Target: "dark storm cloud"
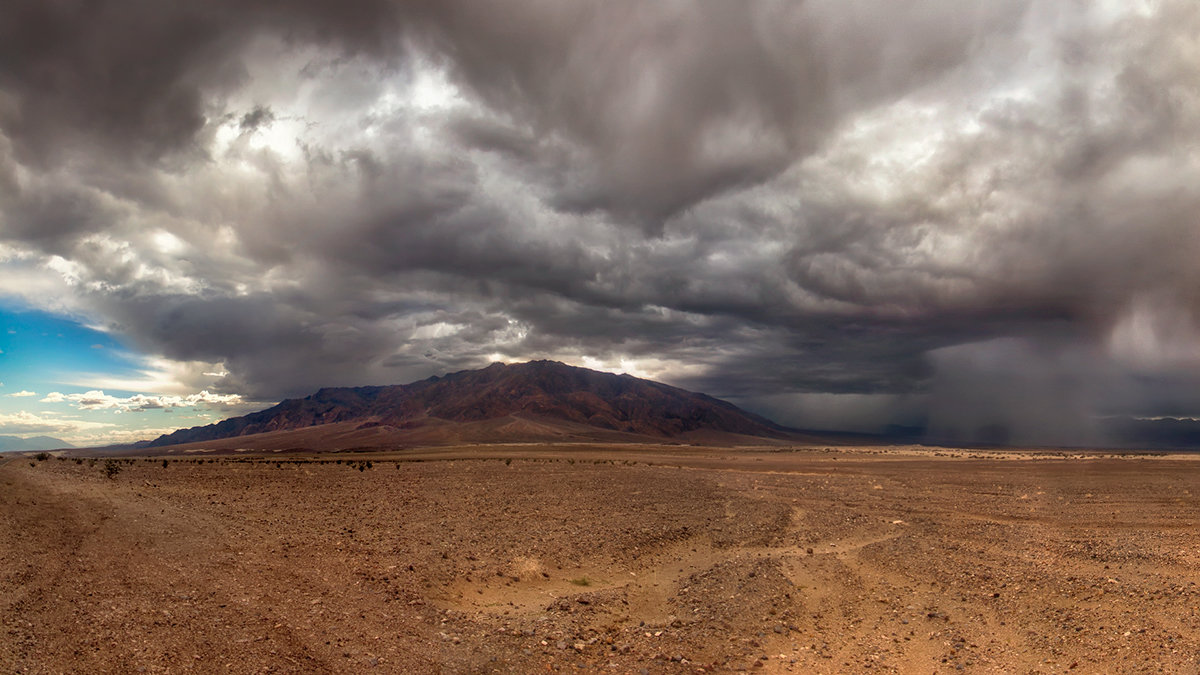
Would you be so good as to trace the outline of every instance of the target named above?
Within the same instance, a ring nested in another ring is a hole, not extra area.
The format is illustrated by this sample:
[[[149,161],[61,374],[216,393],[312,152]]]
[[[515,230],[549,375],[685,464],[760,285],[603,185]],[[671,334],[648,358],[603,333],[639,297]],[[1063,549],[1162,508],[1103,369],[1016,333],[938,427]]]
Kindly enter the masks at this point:
[[[936,1],[880,6],[875,3],[671,3],[651,4],[621,1],[601,4],[537,2],[515,3],[499,14],[488,3],[428,3],[418,41],[447,56],[455,73],[494,108],[540,135],[561,135],[576,145],[584,161],[571,166],[552,203],[565,209],[604,209],[658,232],[667,218],[705,199],[767,179],[816,147],[843,113],[920,85],[959,64],[989,30],[1007,30],[1021,15],[1022,4],[962,3],[951,13]],[[492,134],[491,139],[514,139],[513,134]]]
[[[243,131],[253,131],[257,129],[265,123],[269,123],[274,120],[274,115],[268,107],[259,105],[242,116],[239,125]]]
[[[749,402],[808,425],[823,410],[849,420],[858,406],[875,426],[922,417],[942,437],[1021,441],[1103,440],[1099,416],[1200,413],[1188,386],[1200,377],[1200,226],[1198,10],[1188,2],[1164,2],[1145,10],[1031,2],[582,3],[388,2],[37,2],[20,0],[0,6],[0,260],[13,274],[0,291],[76,312],[123,335],[147,353],[194,365],[194,380],[224,364],[219,390],[268,400],[326,385],[398,382],[505,358],[556,357],[631,364],[676,383]]]
[[[62,159],[73,150],[153,160],[190,146],[212,109],[209,97],[241,82],[246,76],[239,53],[258,31],[268,30],[289,39],[318,41],[351,52],[366,51],[379,55],[390,54],[396,23],[390,3],[366,1],[336,9],[323,3],[213,1],[160,3],[147,0],[106,1],[98,0],[14,0],[0,9],[0,84],[10,99],[0,119],[23,161],[41,164]]]

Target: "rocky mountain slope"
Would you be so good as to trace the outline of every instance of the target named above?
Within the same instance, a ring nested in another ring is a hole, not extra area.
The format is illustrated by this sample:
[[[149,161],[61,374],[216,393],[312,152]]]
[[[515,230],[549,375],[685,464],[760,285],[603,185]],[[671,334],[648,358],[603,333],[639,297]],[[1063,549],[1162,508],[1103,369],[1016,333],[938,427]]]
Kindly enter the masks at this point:
[[[322,389],[307,398],[286,400],[269,409],[202,427],[179,430],[150,442],[151,447],[202,442],[333,425],[342,430],[383,432],[403,432],[429,439],[431,428],[446,437],[447,429],[472,429],[471,436],[492,435],[496,441],[549,437],[623,436],[664,439],[707,433],[774,438],[788,438],[789,430],[714,397],[627,375],[616,375],[548,361],[507,365],[496,363],[484,369],[458,372],[405,385]]]

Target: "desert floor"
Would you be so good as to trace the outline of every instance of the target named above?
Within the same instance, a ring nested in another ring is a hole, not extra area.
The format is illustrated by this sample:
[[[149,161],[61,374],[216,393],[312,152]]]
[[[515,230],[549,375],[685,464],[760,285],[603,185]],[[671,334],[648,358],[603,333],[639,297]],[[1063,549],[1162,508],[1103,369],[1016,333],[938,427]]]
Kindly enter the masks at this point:
[[[779,450],[533,445],[365,455],[193,458],[134,459],[110,480],[101,461],[12,457],[0,460],[0,672],[377,672],[446,673],[953,672],[1200,672],[1200,462],[1192,458],[877,450]]]

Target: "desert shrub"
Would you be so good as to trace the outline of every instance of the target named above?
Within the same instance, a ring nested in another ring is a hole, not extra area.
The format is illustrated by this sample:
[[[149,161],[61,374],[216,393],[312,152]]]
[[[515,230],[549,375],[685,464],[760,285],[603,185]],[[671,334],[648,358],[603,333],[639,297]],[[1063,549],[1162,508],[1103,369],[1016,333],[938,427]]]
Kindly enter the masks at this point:
[[[109,479],[113,479],[122,469],[119,460],[107,459],[104,465],[104,472]]]
[[[579,586],[586,587],[591,585],[592,582],[587,576],[571,579],[570,578],[570,583]]]
[[[506,458],[504,461],[506,466],[511,465],[512,461],[512,460],[511,456],[510,458]]]
[[[164,459],[162,461],[162,468],[167,468],[169,464],[168,460]]]
[[[370,469],[373,468],[373,464],[371,461],[367,461],[365,464],[366,468]]]
[[[40,452],[34,457],[38,461],[44,461],[50,458],[49,453],[45,452]]]
[[[83,459],[81,458],[77,458],[76,457],[75,462],[78,465],[82,465],[83,463]]]

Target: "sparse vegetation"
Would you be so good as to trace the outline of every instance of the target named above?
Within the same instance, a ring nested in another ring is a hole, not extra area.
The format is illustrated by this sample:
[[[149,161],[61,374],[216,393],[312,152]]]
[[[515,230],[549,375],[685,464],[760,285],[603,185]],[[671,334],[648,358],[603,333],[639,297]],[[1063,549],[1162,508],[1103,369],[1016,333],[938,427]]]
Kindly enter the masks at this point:
[[[569,580],[571,584],[578,586],[585,587],[590,586],[593,582],[588,577],[584,576],[582,577],[574,578]]]
[[[109,479],[113,479],[122,469],[119,461],[114,459],[106,459],[104,465],[103,471],[104,469],[105,474]]]
[[[34,457],[38,461],[44,461],[50,458],[50,454],[46,452],[40,452]]]
[[[162,461],[162,468],[166,469],[169,465],[169,464],[168,460],[164,459]]]

